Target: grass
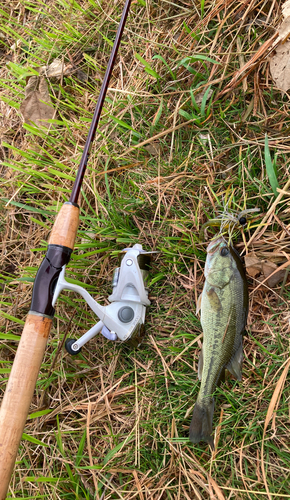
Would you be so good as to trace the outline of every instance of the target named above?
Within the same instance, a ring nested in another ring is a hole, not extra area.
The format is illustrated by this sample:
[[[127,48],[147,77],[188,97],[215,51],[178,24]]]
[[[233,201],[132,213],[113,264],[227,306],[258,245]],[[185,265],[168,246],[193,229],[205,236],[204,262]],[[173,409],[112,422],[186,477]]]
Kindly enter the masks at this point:
[[[95,318],[79,297],[64,292],[58,300],[54,325],[37,384],[25,430],[9,491],[8,498],[171,500],[289,498],[289,387],[281,378],[289,355],[289,279],[271,289],[250,278],[250,314],[244,344],[243,383],[237,383],[229,377],[217,391],[214,417],[216,449],[213,455],[203,442],[194,447],[187,438],[192,409],[198,393],[197,362],[202,340],[200,323],[195,314],[196,301],[202,289],[206,243],[199,240],[200,227],[230,200],[232,209],[260,208],[260,216],[250,230],[238,234],[235,241],[238,250],[254,251],[258,257],[272,259],[274,252],[278,265],[289,259],[289,194],[279,195],[289,178],[289,98],[273,86],[263,45],[271,38],[281,16],[281,5],[251,1],[245,3],[221,2],[177,2],[137,0],[132,6],[82,190],[81,220],[76,247],[68,269],[68,276],[84,285],[97,300],[106,305],[118,251],[138,241],[148,250],[158,250],[152,269],[146,338],[138,350],[131,350],[125,345],[116,345],[99,336],[72,359],[60,346],[64,336],[78,337],[94,325]],[[71,1],[55,0],[13,2],[1,8],[1,161],[1,329],[0,352],[3,391],[14,358],[23,321],[29,309],[33,279],[44,254],[48,237],[57,212],[69,196],[124,2]],[[74,66],[73,75],[47,79],[55,114],[48,131],[22,123],[19,107],[24,99],[26,80],[38,66],[48,65],[57,58]],[[238,73],[243,62],[247,62],[260,50],[261,54],[243,81]],[[266,425],[273,397],[278,383],[282,384],[279,403],[273,410],[276,418]]]

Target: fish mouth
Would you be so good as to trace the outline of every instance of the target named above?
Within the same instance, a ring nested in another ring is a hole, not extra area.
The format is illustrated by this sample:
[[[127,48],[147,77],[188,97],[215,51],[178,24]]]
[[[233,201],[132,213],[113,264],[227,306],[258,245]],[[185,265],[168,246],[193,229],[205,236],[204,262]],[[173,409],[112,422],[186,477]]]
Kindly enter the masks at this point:
[[[224,238],[222,237],[220,237],[214,240],[208,245],[207,249],[207,253],[212,255],[213,254],[219,249],[221,244],[224,243],[226,246],[226,242]]]

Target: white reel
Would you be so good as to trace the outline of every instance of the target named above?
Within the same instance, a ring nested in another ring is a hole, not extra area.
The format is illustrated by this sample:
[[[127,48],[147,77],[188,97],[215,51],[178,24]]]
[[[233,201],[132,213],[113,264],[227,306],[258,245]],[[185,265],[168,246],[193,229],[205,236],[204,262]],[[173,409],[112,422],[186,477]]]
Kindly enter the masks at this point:
[[[125,254],[121,262],[121,266],[114,271],[113,282],[112,281],[113,292],[109,298],[111,304],[107,306],[102,306],[81,286],[69,283],[65,279],[65,266],[63,267],[58,279],[55,289],[52,303],[53,307],[62,289],[71,290],[80,294],[98,317],[101,320],[93,326],[90,330],[77,340],[69,338],[66,342],[66,350],[71,354],[78,354],[83,346],[96,335],[100,332],[109,340],[129,341],[135,348],[139,345],[144,335],[144,328],[146,308],[150,303],[145,283],[148,273],[150,259],[149,254],[154,252],[145,252],[140,244],[136,244],[131,248],[125,249]]]

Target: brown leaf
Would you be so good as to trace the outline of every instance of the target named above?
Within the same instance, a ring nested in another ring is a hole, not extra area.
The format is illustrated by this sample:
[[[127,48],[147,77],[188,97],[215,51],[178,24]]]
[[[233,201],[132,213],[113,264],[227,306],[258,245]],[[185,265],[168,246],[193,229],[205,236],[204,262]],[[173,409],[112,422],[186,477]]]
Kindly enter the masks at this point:
[[[246,255],[244,261],[245,259],[245,263],[246,269],[248,273],[251,277],[255,277],[261,273],[262,272],[261,261],[253,254],[255,253],[251,253],[247,255]]]
[[[207,90],[207,88],[206,87],[203,91],[195,96],[195,100],[197,105],[201,105],[203,98]],[[213,92],[213,90],[210,90],[207,95],[206,101],[207,99],[207,102],[210,98]]]
[[[48,90],[46,79],[43,77],[32,76],[28,81],[25,90],[25,98],[20,107],[21,112],[25,123],[37,125],[39,127],[49,127],[48,119],[52,119],[54,116],[54,110],[52,106]]]
[[[160,145],[158,141],[154,141],[151,143],[144,147],[151,155],[155,156],[159,155],[159,153],[161,149]]]
[[[84,82],[88,81],[89,77],[88,78],[88,74],[87,74],[81,70],[79,69],[77,69],[75,74],[76,78],[83,82]]]
[[[276,264],[268,259],[266,260],[262,260],[256,257],[254,253],[249,253],[245,258],[245,264],[247,272],[250,276],[255,278],[259,277],[259,281],[261,282],[265,280],[278,268],[277,264]],[[268,287],[272,288],[277,285],[277,283],[283,280],[286,272],[284,269],[282,269],[269,278],[265,283]],[[272,257],[275,258],[275,256]]]
[[[286,0],[282,6],[281,5],[282,10],[282,14],[284,18],[285,21],[290,15],[290,0]],[[282,23],[283,25],[283,22]]]
[[[284,279],[285,274],[286,270],[281,270],[277,272],[266,281],[266,284],[271,288]],[[277,265],[273,263],[268,261],[264,261],[262,265],[263,272],[264,276],[264,279],[271,275],[278,267]]]
[[[281,24],[279,28],[279,35],[278,39],[281,43],[282,42],[286,40],[290,33],[290,17],[287,17]]]
[[[270,61],[270,69],[272,77],[275,82],[276,86],[281,90],[285,92],[290,88],[290,56],[289,58],[290,50],[290,41],[288,41],[283,44],[278,45],[274,54]],[[288,34],[290,31],[290,17],[287,21],[288,23]],[[286,22],[285,20],[283,24]]]
[[[290,0],[286,0],[284,4],[282,6],[282,11],[283,17],[286,19],[289,15],[290,17]]]
[[[41,67],[39,71],[40,76],[45,76],[50,78],[53,77],[59,77],[72,74],[74,71],[73,65],[71,64],[67,64],[63,63],[63,61],[59,59],[55,59],[52,63],[46,66]]]

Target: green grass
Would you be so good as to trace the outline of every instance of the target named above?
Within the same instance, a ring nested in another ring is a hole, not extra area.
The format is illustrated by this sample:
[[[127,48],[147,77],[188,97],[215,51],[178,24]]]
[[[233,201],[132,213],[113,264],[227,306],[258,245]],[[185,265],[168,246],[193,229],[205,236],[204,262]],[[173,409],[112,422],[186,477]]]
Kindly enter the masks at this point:
[[[138,351],[97,336],[74,359],[59,348],[65,335],[78,338],[97,321],[81,299],[67,291],[59,297],[53,328],[29,413],[41,412],[39,417],[28,419],[10,487],[8,498],[169,500],[219,498],[252,499],[268,498],[262,471],[264,461],[267,487],[273,498],[289,498],[289,389],[286,381],[277,412],[275,433],[268,427],[261,456],[264,424],[270,402],[289,352],[289,279],[282,292],[280,282],[274,290],[260,287],[249,277],[251,296],[248,334],[244,338],[243,382],[238,384],[229,377],[217,391],[214,419],[217,447],[214,456],[203,442],[193,446],[187,438],[192,409],[198,393],[197,365],[201,344],[201,325],[195,314],[197,296],[202,291],[206,244],[198,239],[201,225],[221,211],[230,198],[233,210],[260,207],[261,220],[276,199],[277,187],[283,188],[288,180],[289,101],[273,85],[266,60],[251,70],[245,90],[242,83],[227,93],[222,92],[240,66],[236,41],[239,37],[246,62],[271,35],[281,13],[275,4],[269,29],[263,25],[267,7],[253,1],[244,25],[239,18],[240,4],[233,3],[208,20],[212,2],[172,2],[139,0],[132,5],[116,65],[82,189],[80,226],[74,253],[66,271],[69,278],[83,285],[101,304],[106,304],[114,267],[118,266],[118,251],[139,241],[147,250],[158,250],[152,268],[150,287],[151,305],[147,312],[147,336]],[[1,134],[1,260],[0,281],[2,286],[0,349],[1,392],[5,387],[25,317],[29,308],[33,280],[45,252],[48,236],[60,206],[68,200],[124,2],[83,2],[55,0],[40,2],[22,0],[1,8]],[[19,109],[24,98],[26,79],[40,66],[50,64],[56,57],[74,65],[73,75],[47,79],[55,114],[48,132],[22,122]],[[278,252],[281,264],[289,253],[289,196],[285,195],[275,208],[276,219],[268,220],[265,233],[257,220],[243,236],[247,242],[258,226],[258,236],[249,249],[263,259],[263,252]],[[235,241],[240,251],[245,248],[240,232]]]

